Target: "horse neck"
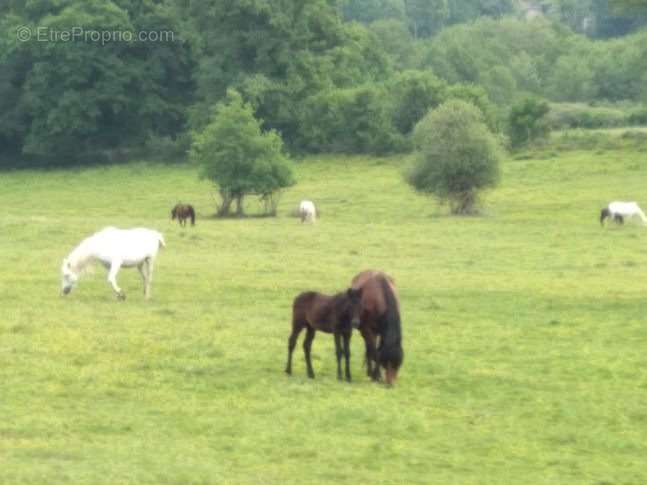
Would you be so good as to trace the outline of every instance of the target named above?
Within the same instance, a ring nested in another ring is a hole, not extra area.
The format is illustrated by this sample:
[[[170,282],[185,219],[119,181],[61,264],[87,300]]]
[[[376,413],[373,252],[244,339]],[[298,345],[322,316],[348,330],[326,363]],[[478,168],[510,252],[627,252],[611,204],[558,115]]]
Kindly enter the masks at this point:
[[[84,241],[72,251],[68,257],[73,270],[76,272],[82,271],[95,257],[93,253],[88,250],[87,246]]]

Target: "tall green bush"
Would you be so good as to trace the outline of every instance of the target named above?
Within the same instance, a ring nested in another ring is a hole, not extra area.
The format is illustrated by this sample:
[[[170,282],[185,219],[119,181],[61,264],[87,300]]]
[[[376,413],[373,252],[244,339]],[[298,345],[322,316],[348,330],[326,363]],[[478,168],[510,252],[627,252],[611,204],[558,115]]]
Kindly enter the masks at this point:
[[[499,163],[501,156],[501,149],[495,135],[489,130],[479,109],[471,103],[459,100],[450,100],[428,114],[416,125],[414,132],[414,141],[417,149],[415,163],[406,176],[408,183],[417,191],[434,195],[442,202],[448,202],[452,213],[457,214],[466,214],[475,212],[479,191],[496,185],[499,179]]]
[[[201,177],[211,180],[217,186],[221,199],[218,209],[218,215],[225,216],[230,214],[231,204],[236,201],[236,215],[243,216],[243,200],[245,196],[253,194],[259,196],[264,203],[276,200],[277,193],[282,189],[294,183],[291,162],[282,152],[283,143],[279,135],[275,131],[262,132],[259,121],[255,119],[252,107],[244,102],[238,92],[229,89],[226,99],[216,106],[213,120],[201,131],[194,134],[190,154],[191,158],[199,167]],[[271,209],[275,208],[275,204],[265,205]]]

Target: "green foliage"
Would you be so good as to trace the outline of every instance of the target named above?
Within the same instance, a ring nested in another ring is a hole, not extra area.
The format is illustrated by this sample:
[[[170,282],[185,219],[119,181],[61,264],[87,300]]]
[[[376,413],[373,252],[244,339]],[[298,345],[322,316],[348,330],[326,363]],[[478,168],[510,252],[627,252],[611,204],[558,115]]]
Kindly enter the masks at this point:
[[[501,151],[496,138],[489,130],[479,109],[472,104],[459,100],[451,100],[432,111],[416,125],[414,139],[417,149],[415,164],[407,175],[407,181],[417,191],[433,194],[441,200],[449,202],[452,213],[463,214],[474,212],[479,190],[496,186],[499,179],[499,161],[501,157]]]
[[[393,19],[375,21],[367,27],[373,34],[373,44],[387,55],[390,63],[396,71],[405,70],[410,67],[419,65],[420,44],[415,42],[409,31],[405,22]]]
[[[307,100],[302,111],[302,144],[307,150],[315,152],[366,153],[382,154],[399,150],[403,141],[393,128],[386,90],[380,85],[369,85],[353,89],[336,89],[323,92]]]
[[[306,2],[272,2],[261,0],[246,2],[211,0],[190,4],[187,12],[195,29],[200,32],[201,61],[197,71],[199,104],[194,107],[192,126],[199,128],[204,126],[209,115],[207,107],[220,100],[228,87],[236,87],[252,103],[267,128],[276,129],[291,148],[299,148],[301,109],[306,98],[329,89],[357,86],[367,82],[386,77],[388,70],[388,59],[373,34],[360,24],[344,25],[335,7],[326,0],[314,0]]]
[[[492,91],[492,77],[509,76],[500,72],[491,71],[497,66],[505,67],[514,77],[514,84],[519,89],[534,91],[541,89],[543,81],[550,74],[553,62],[569,45],[563,34],[559,33],[556,27],[547,22],[541,21],[528,22],[509,18],[498,20],[484,17],[471,24],[464,24],[445,29],[427,44],[422,55],[422,65],[431,68],[437,75],[451,83],[482,83]],[[507,84],[512,80],[506,79]]]
[[[389,80],[387,89],[394,105],[392,118],[395,128],[402,134],[409,134],[417,122],[430,110],[438,106],[447,96],[447,84],[434,75],[431,71],[410,71],[400,72]]]
[[[551,16],[569,27],[574,31],[582,33],[595,38],[605,38],[625,35],[647,25],[647,9],[639,9],[637,2],[621,0],[548,0],[549,6],[548,10]]]
[[[545,17],[528,21],[523,17],[530,4],[511,0],[322,0],[301,1],[257,0],[152,1],[148,0],[7,0],[0,5],[0,96],[0,151],[5,159],[36,157],[46,161],[81,163],[122,158],[122,154],[145,150],[158,153],[168,147],[174,158],[184,145],[189,128],[199,131],[209,123],[212,107],[224,98],[229,87],[239,91],[268,130],[277,130],[290,151],[301,152],[326,150],[379,153],[407,149],[409,132],[427,110],[450,98],[466,99],[480,106],[491,129],[498,131],[514,101],[530,95],[564,103],[647,102],[647,31],[637,30],[647,19],[645,12],[618,10],[605,0],[542,0]],[[172,32],[172,40],[158,42],[18,41],[15,30],[20,26],[68,32],[74,26],[104,32]],[[325,105],[343,113],[344,119],[330,120]],[[595,42],[588,37],[605,38],[636,31],[631,35]],[[357,127],[358,140],[352,140],[348,127]],[[325,126],[303,124],[327,118]],[[360,102],[367,102],[367,113],[361,113]]]
[[[489,129],[494,132],[499,132],[499,122],[496,108],[492,103],[489,98],[486,91],[480,86],[471,84],[455,84],[448,86],[446,94],[447,99],[456,99],[466,101],[474,105],[480,110]]]
[[[546,138],[550,132],[550,126],[547,117],[550,107],[547,101],[531,97],[526,97],[512,106],[509,116],[509,130],[510,140],[513,147],[517,147],[527,143]]]
[[[447,21],[449,14],[449,8],[447,0],[405,0],[406,10],[411,32],[414,38],[424,37],[428,37],[439,31]]]
[[[561,56],[556,63],[553,71],[548,80],[548,89],[551,99],[558,101],[580,101],[592,99],[594,87],[593,82],[593,72],[587,59],[576,53]]]
[[[150,135],[172,136],[184,129],[185,107],[192,96],[192,56],[189,46],[172,39],[166,42],[137,42],[125,36],[98,41],[84,34],[72,40],[61,40],[55,35],[80,29],[84,32],[127,33],[134,36],[141,31],[173,31],[177,26],[176,21],[163,6],[145,2],[135,12],[131,4],[123,8],[118,4],[123,2],[70,0],[46,7],[45,3],[29,2],[24,11],[33,22],[16,15],[3,18],[3,28],[15,37],[17,25],[27,25],[33,32],[29,42],[18,42],[15,38],[0,46],[3,71],[0,81],[0,97],[5,108],[0,115],[0,138],[16,140],[14,148],[41,157],[75,160],[96,155],[103,150],[119,146],[134,146],[142,143]]]
[[[550,111],[547,116],[548,123],[552,129],[587,128],[608,128],[624,126],[645,124],[645,119],[640,114],[645,112],[641,109],[636,110],[631,107],[620,105],[612,105],[592,106],[581,103],[554,103],[550,105]]]
[[[280,190],[294,183],[290,161],[282,152],[282,141],[279,135],[273,131],[263,133],[250,105],[244,103],[239,93],[229,90],[225,101],[216,106],[213,119],[202,131],[194,134],[191,150],[191,158],[200,168],[200,176],[211,181],[217,186],[222,200],[218,212],[222,216],[229,215],[232,202],[236,202],[237,215],[243,215],[243,200],[246,195],[255,194],[265,199],[271,198]]]
[[[369,23],[386,19],[396,19],[401,20],[405,18],[405,0],[344,0],[342,9],[345,20]]]
[[[502,106],[510,104],[513,98],[511,94],[517,92],[517,82],[511,70],[507,66],[497,65],[481,74],[480,79],[481,84],[488,94],[488,98],[497,105]]]

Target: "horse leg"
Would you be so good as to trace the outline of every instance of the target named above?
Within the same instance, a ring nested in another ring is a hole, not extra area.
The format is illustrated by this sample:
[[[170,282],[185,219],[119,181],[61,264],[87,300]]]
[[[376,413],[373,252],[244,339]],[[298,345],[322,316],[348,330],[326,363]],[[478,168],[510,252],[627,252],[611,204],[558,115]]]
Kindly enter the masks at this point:
[[[373,381],[379,381],[381,378],[379,365],[377,357],[377,349],[376,344],[377,338],[372,329],[365,327],[362,332],[365,341],[367,368],[367,374]]]
[[[315,336],[315,330],[308,326],[306,335],[303,346],[307,368],[307,373],[309,378],[314,378],[314,372],[312,367],[311,358],[311,346]]]
[[[117,260],[112,262],[110,268],[108,275],[108,282],[110,283],[118,298],[125,301],[126,295],[119,287],[116,280],[116,276],[121,266],[121,261]]]
[[[149,299],[151,295],[151,289],[150,291],[152,280],[153,269],[154,263],[154,259],[149,257],[145,259],[144,263],[144,267],[146,272],[144,293],[145,299]]]
[[[350,341],[351,333],[346,331],[343,335],[344,352],[345,362],[345,377],[347,382],[351,382],[350,365]]]
[[[337,376],[338,380],[342,380],[341,361],[342,355],[341,340],[341,336],[338,330],[335,330],[334,335],[335,350],[336,354],[337,368]]]
[[[146,296],[147,277],[146,272],[147,271],[146,266],[146,261],[144,261],[138,265],[137,264],[137,268],[142,278],[142,280],[144,288],[144,295]]]
[[[373,371],[372,373],[373,363],[370,343],[366,338],[365,340],[365,362],[367,375],[368,377],[372,377]]]
[[[291,334],[288,340],[288,358],[286,367],[285,372],[290,376],[292,372],[292,356],[298,337],[300,333],[304,326],[297,322],[293,322],[293,326]]]
[[[365,343],[365,359],[367,370],[367,377],[373,378],[374,374],[373,365],[375,362],[375,367],[378,367],[377,363],[376,354],[376,339],[374,334],[369,328],[365,326],[361,326],[360,331]]]

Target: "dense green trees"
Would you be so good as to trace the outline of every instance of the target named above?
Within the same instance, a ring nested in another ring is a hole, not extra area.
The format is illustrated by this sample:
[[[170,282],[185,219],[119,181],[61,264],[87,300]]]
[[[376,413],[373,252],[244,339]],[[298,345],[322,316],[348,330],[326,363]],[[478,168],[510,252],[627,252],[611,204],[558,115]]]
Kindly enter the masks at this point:
[[[58,8],[45,8],[46,2],[28,2],[23,12],[27,17],[14,15],[3,18],[3,31],[14,34],[1,48],[2,76],[0,83],[0,97],[7,106],[0,114],[0,136],[8,142],[5,147],[31,154],[71,160],[117,146],[133,146],[142,143],[150,134],[175,135],[183,130],[192,88],[191,72],[193,67],[190,47],[182,42],[137,42],[127,35],[100,38],[92,33],[133,33],[146,30],[171,31],[177,27],[177,23],[167,10],[151,2],[141,2],[137,17],[133,17],[128,2],[68,0],[57,3]],[[16,35],[16,27],[22,22],[31,33],[30,41],[22,41]]]
[[[266,130],[276,130],[292,152],[342,151],[356,153],[384,153],[410,149],[412,128],[429,110],[454,97],[470,101],[480,108],[490,129],[499,130],[508,123],[511,106],[530,95],[565,103],[647,103],[647,30],[599,42],[588,37],[607,38],[638,29],[646,12],[629,0],[543,1],[545,17],[527,21],[520,3],[512,0],[233,0],[37,0],[25,1],[8,0],[0,8],[0,107],[0,154],[12,164],[23,155],[59,162],[93,161],[105,156],[155,148],[157,156],[186,152],[190,132],[200,132],[210,121],[214,105],[223,100],[229,87],[237,90]],[[98,40],[82,37],[67,41],[35,38],[38,32],[68,32],[77,27],[86,32],[170,32],[171,39],[143,42],[136,39]],[[24,26],[33,34],[29,42],[19,38],[17,28]],[[617,10],[615,4],[634,5],[633,10]],[[631,26],[621,23],[631,16]]]
[[[491,99],[501,106],[510,105],[519,97],[532,94],[559,101],[617,101],[623,99],[641,101],[647,99],[647,87],[645,73],[647,69],[647,30],[604,42],[592,42],[544,19],[528,21],[506,18],[501,20],[481,19],[471,24],[448,28],[427,42],[421,50],[421,66],[432,70],[440,77],[452,83],[465,82],[480,84],[487,90]]]

